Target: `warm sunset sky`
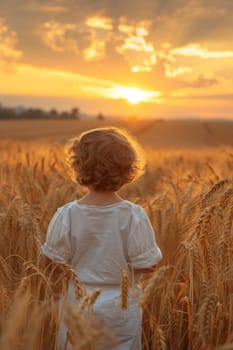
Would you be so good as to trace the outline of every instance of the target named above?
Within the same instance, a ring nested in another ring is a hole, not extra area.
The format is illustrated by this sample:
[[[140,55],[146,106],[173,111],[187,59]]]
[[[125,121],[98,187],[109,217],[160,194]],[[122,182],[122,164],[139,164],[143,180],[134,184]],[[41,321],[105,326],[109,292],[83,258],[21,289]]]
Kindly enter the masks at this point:
[[[38,106],[44,108],[56,107],[60,109],[79,106],[82,111],[90,113],[102,112],[111,115],[132,115],[158,117],[202,117],[233,118],[233,0],[227,0],[21,0],[0,0],[0,100],[5,105],[13,105]]]

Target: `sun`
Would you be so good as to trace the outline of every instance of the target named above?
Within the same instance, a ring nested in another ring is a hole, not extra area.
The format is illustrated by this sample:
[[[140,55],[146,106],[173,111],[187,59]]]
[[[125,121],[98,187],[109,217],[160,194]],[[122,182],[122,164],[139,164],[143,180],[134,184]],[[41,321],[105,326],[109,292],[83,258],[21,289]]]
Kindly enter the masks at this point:
[[[131,87],[130,88],[126,87],[118,87],[111,90],[111,97],[115,99],[123,99],[127,100],[130,104],[138,104],[142,102],[148,102],[159,96],[161,94],[157,91],[148,91],[137,88]]]
[[[146,100],[147,100],[147,98],[144,91],[140,89],[136,88],[123,88],[122,90],[122,94],[125,99],[132,104],[137,104]]]

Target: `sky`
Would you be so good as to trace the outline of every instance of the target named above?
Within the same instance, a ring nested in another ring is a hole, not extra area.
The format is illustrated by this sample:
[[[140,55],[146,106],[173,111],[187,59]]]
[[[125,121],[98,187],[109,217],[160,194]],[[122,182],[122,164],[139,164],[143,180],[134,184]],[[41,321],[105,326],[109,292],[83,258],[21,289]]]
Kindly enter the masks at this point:
[[[0,2],[0,100],[3,105],[15,106],[20,105],[44,108],[68,109],[74,107],[79,107],[81,111],[88,113],[102,113],[108,115],[114,115],[165,118],[233,118],[233,0],[227,0],[113,0],[9,0]]]

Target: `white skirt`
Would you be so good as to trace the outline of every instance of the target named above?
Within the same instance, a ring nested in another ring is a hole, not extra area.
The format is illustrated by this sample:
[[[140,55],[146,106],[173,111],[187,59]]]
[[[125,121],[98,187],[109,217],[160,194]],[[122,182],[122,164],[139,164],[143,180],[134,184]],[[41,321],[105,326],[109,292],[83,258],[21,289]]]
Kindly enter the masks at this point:
[[[93,306],[93,318],[97,327],[104,329],[104,335],[95,343],[95,350],[141,350],[141,335],[142,313],[141,307],[139,305],[137,293],[138,294],[139,290],[133,289],[129,290],[128,303],[127,309],[121,309],[120,291],[119,288],[111,287],[107,287],[101,290],[101,293]],[[58,350],[64,350],[67,338],[67,328],[62,316],[61,326],[59,333]],[[87,287],[88,294],[91,295],[97,288],[92,287]],[[69,297],[69,302],[76,307],[74,303],[74,296]],[[69,342],[65,350],[72,350],[72,346]]]

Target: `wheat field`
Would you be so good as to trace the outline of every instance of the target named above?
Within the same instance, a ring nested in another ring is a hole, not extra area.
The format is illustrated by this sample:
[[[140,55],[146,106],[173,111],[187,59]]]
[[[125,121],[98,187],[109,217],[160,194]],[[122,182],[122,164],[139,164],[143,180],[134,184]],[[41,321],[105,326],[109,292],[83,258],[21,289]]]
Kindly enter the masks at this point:
[[[155,149],[151,148],[146,149],[148,164],[145,175],[137,182],[121,190],[122,196],[143,206],[149,215],[156,233],[156,238],[163,253],[163,259],[155,272],[143,279],[143,294],[140,302],[144,311],[144,318],[142,330],[144,350],[186,349],[190,350],[219,349],[233,349],[233,172],[233,149],[225,147],[220,148],[196,150]],[[40,247],[44,241],[48,224],[55,210],[64,203],[80,198],[86,191],[72,181],[68,174],[68,165],[63,161],[63,145],[41,141],[22,141],[2,140],[0,144],[0,279],[0,349],[9,350],[55,350],[59,323],[58,305],[59,293],[66,290],[66,282],[70,277],[74,280],[78,297],[83,298],[77,312],[68,304],[67,322],[70,339],[76,338],[72,349],[94,350],[96,342],[105,330],[100,329],[94,324],[91,310],[99,291],[88,298],[85,294],[85,288],[79,282],[78,278],[69,266],[63,266],[60,280],[54,280],[52,270],[40,264]],[[123,285],[123,298],[127,298],[127,280]],[[83,313],[84,307],[88,307],[88,318]],[[127,301],[123,299],[122,306],[127,308]]]

